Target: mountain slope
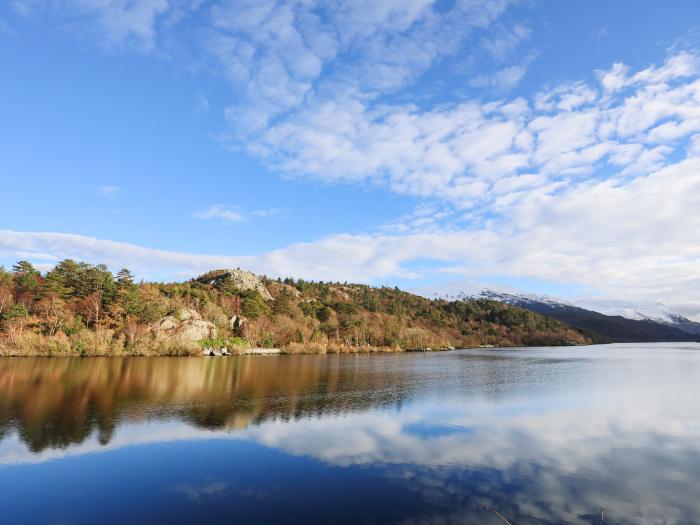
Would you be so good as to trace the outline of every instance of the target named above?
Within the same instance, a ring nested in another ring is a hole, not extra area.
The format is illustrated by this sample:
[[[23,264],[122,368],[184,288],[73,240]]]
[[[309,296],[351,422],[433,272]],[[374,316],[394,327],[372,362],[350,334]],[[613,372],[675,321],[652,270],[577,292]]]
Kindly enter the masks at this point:
[[[665,306],[651,303],[640,305],[618,301],[589,300],[581,305],[559,299],[551,296],[530,294],[516,289],[502,286],[483,285],[469,281],[456,281],[429,288],[415,290],[415,293],[431,298],[443,298],[452,300],[484,298],[522,307],[534,312],[551,317],[581,330],[597,342],[640,342],[691,341],[700,339],[700,324],[691,321],[673,312]],[[590,310],[582,305],[591,304]]]

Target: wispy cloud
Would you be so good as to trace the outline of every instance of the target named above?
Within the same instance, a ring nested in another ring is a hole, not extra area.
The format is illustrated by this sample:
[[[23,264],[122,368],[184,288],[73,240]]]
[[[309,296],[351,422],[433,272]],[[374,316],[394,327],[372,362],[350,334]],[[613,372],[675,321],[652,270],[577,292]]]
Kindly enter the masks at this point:
[[[11,26],[4,18],[0,18],[0,35],[3,35],[14,36],[16,33],[14,29]]]
[[[522,60],[517,64],[509,67],[507,67],[490,74],[476,76],[469,81],[472,86],[482,88],[489,88],[494,92],[499,94],[506,93],[514,88],[518,84],[526,74],[533,57],[529,57]]]
[[[218,481],[220,482],[212,482],[199,485],[183,484],[173,487],[172,491],[176,493],[184,496],[193,502],[200,503],[213,496],[219,495],[227,491],[230,487],[228,483]]]
[[[196,97],[195,102],[195,111],[200,114],[209,112],[210,108],[210,104],[208,99],[204,94],[199,93]]]
[[[610,26],[605,25],[607,26],[602,26],[597,28],[592,31],[591,32],[591,37],[597,39],[603,38],[607,36],[608,35],[610,30]]]
[[[525,41],[531,36],[531,29],[522,24],[517,24],[511,28],[500,27],[489,36],[482,39],[481,45],[491,56],[497,60],[504,60],[512,55],[520,46]]]
[[[106,186],[101,186],[97,188],[97,195],[101,197],[109,199],[113,199],[120,195],[122,191],[120,187],[112,185],[104,185]]]
[[[112,49],[132,44],[143,49],[149,50],[155,48],[156,26],[158,18],[166,13],[171,6],[169,0],[140,0],[136,2],[129,0],[67,0],[60,2],[45,2],[41,0],[15,0],[12,4],[15,12],[22,16],[28,17],[40,12],[52,16],[59,25],[72,32],[89,37],[94,41]]]
[[[455,53],[474,30],[487,27],[502,14],[510,2],[478,0],[469,2],[458,1],[447,11],[436,10],[433,0],[353,2],[342,1],[324,3],[319,10],[313,1],[307,4],[285,1],[246,2],[229,5],[217,5],[212,8],[213,26],[206,45],[209,53],[218,60],[227,75],[243,93],[240,101],[228,107],[228,117],[239,138],[249,138],[264,129],[278,116],[291,110],[298,110],[311,101],[342,96],[372,100],[384,94],[395,92],[413,82],[441,57]]]
[[[213,205],[208,208],[194,213],[193,216],[201,220],[217,219],[224,223],[238,223],[247,221],[257,217],[269,217],[280,214],[282,210],[275,208],[264,210],[253,210],[247,211],[237,207],[218,205]]]

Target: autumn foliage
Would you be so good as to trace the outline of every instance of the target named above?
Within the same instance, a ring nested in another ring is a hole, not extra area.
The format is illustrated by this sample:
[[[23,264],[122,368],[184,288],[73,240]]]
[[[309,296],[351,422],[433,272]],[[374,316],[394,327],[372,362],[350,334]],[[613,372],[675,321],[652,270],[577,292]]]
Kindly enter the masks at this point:
[[[288,352],[328,352],[431,349],[455,347],[581,344],[589,342],[585,336],[551,319],[520,308],[487,300],[450,302],[425,299],[394,288],[342,283],[311,282],[298,279],[262,279],[273,300],[265,300],[257,290],[242,290],[225,280],[210,283],[194,280],[177,283],[137,283],[126,268],[113,275],[105,266],[65,260],[43,275],[27,261],[20,261],[9,271],[0,268],[0,353],[7,355],[76,355],[185,354],[198,353],[198,346],[156,337],[157,324],[167,315],[175,316],[184,309],[194,310],[216,326],[219,339],[211,344],[279,347]]]

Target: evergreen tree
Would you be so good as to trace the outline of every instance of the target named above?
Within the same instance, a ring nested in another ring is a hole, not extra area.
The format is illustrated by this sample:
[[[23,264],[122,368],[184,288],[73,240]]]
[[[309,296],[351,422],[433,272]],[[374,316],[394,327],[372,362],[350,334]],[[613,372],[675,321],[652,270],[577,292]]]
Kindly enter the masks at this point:
[[[15,293],[17,300],[29,306],[36,297],[39,288],[40,280],[40,273],[29,261],[23,260],[16,263],[13,267],[13,276],[15,288]]]
[[[326,305],[325,305],[316,312],[316,316],[318,320],[325,323],[326,322],[330,319],[332,312],[331,308]]]
[[[134,277],[130,271],[126,268],[122,268],[116,275],[118,287],[128,287],[134,284]]]
[[[242,308],[242,315],[247,318],[251,319],[255,319],[262,315],[267,315],[270,310],[265,301],[257,290],[247,290],[241,294],[243,299]]]

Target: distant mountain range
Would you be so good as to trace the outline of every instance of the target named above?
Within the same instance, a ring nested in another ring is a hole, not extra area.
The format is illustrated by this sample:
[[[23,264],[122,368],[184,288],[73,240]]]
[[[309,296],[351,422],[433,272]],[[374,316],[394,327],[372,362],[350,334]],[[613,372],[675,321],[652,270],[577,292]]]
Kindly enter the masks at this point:
[[[602,299],[585,299],[569,301],[546,295],[536,295],[509,287],[482,284],[469,281],[454,281],[435,286],[412,290],[413,293],[432,299],[460,300],[471,299],[488,299],[519,306],[540,314],[546,315],[579,329],[597,342],[650,342],[673,341],[700,341],[700,324],[692,321],[659,303],[634,303],[625,301]]]

